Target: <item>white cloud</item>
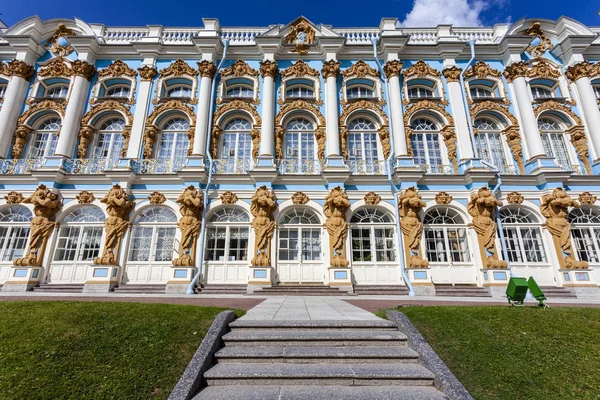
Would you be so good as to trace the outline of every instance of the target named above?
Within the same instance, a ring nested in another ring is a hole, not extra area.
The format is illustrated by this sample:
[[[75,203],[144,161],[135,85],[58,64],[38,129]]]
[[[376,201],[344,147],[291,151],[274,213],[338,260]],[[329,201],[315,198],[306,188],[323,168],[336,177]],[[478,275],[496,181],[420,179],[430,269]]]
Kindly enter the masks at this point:
[[[485,2],[478,0],[471,1],[463,0],[414,0],[413,8],[406,16],[405,20],[399,24],[403,27],[433,27],[439,24],[450,24],[461,27],[471,27],[482,26],[481,13],[486,7]]]

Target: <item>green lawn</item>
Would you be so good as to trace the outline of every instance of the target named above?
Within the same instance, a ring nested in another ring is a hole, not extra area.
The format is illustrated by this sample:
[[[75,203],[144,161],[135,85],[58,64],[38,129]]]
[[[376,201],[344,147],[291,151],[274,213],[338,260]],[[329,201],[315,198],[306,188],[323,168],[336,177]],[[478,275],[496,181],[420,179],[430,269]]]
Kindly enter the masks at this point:
[[[398,309],[408,317],[453,372],[476,399],[487,400],[501,400],[600,399],[600,308],[552,308],[543,310],[532,307],[462,307],[403,307]],[[383,316],[386,311],[379,311],[378,315]]]
[[[105,302],[12,301],[0,301],[0,399],[166,399],[199,345],[216,315],[224,308],[176,305]],[[238,316],[244,312],[237,310]]]

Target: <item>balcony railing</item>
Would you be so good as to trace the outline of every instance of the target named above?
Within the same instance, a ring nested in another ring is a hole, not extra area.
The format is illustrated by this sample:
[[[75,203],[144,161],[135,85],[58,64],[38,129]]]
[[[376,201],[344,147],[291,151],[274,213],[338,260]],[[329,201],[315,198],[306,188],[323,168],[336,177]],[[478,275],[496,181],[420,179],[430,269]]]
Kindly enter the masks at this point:
[[[388,170],[388,162],[379,160],[374,161],[356,160],[346,160],[346,164],[349,169],[353,174],[362,175],[383,175],[387,174]]]
[[[449,165],[440,164],[438,165],[419,165],[420,170],[427,174],[438,175],[451,175],[455,173],[454,168],[453,166]]]
[[[67,159],[63,161],[63,167],[68,173],[75,174],[100,174],[106,171],[111,170],[117,166],[120,160],[104,159]]]
[[[253,169],[255,164],[253,159],[240,159],[232,158],[230,159],[219,159],[213,160],[213,164],[212,169],[213,174],[245,174],[249,171]]]
[[[279,174],[294,175],[317,175],[321,173],[322,169],[322,164],[320,160],[309,160],[287,159],[277,160],[277,167]]]
[[[587,175],[587,173],[584,167],[579,164],[570,164],[566,165],[560,165],[560,167],[566,171],[569,171],[576,175]]]
[[[44,158],[35,158],[31,159],[16,159],[0,160],[0,172],[3,174],[25,174],[37,169],[42,166],[45,162]]]
[[[187,163],[187,158],[176,158],[174,159],[152,159],[134,160],[132,163],[132,170],[137,174],[157,174],[174,173],[181,170]]]
[[[510,175],[519,175],[520,173],[519,167],[516,165],[503,165],[501,168],[500,172],[501,174]]]

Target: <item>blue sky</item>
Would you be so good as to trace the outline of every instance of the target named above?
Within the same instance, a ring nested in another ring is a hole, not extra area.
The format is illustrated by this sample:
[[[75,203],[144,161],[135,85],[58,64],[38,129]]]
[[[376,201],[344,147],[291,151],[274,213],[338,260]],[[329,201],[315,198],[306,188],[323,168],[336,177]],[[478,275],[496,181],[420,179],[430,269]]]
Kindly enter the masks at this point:
[[[62,17],[70,18],[76,16],[86,21],[116,26],[159,24],[167,26],[202,26],[202,17],[217,17],[223,26],[263,26],[279,23],[287,23],[302,14],[312,21],[342,27],[378,26],[381,17],[396,17],[407,26],[434,26],[439,23],[453,23],[458,26],[492,25],[496,23],[513,22],[524,16],[530,17],[555,19],[562,15],[568,16],[590,26],[600,26],[600,18],[597,14],[600,4],[597,0],[383,0],[376,1],[352,0],[336,0],[326,1],[306,0],[298,2],[250,1],[233,0],[212,2],[183,0],[158,1],[148,0],[107,0],[97,1],[81,0],[77,1],[59,0],[3,0],[0,4],[0,18],[9,26],[29,16],[38,14],[42,19]]]

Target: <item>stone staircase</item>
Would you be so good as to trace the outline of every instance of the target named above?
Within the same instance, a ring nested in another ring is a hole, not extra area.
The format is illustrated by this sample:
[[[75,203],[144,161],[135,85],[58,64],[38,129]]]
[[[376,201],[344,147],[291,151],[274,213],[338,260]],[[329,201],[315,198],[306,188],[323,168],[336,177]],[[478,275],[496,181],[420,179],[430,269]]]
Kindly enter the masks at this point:
[[[223,336],[224,346],[216,354],[216,364],[203,375],[208,386],[195,396],[193,400],[262,400],[321,399],[334,400],[383,399],[414,400],[425,399],[436,400],[449,398],[433,386],[434,374],[419,363],[419,355],[408,346],[407,339],[392,322],[381,320],[302,321],[276,320],[259,321],[240,319],[229,324],[231,331]]]
[[[83,290],[84,284],[63,284],[53,283],[55,284],[49,283],[51,284],[41,284],[33,288],[33,292],[57,293],[81,293]]]
[[[562,287],[547,286],[543,286],[539,288],[541,288],[544,294],[548,299],[561,298],[565,298],[576,299],[577,297],[575,293],[571,292],[568,288]]]
[[[247,284],[207,284],[199,290],[199,294],[247,294]]]
[[[355,285],[354,290],[355,294],[360,295],[385,295],[404,296],[409,294],[409,291],[407,287],[403,285]]]
[[[435,285],[436,296],[457,297],[491,297],[491,295],[488,288],[469,285]]]
[[[289,296],[338,296],[353,295],[338,288],[322,285],[302,285],[284,284],[282,285],[277,285],[268,287],[264,287],[261,289],[254,290],[253,295],[263,295],[270,296],[268,295]]]
[[[114,288],[114,293],[139,294],[165,294],[166,284],[124,284]]]

